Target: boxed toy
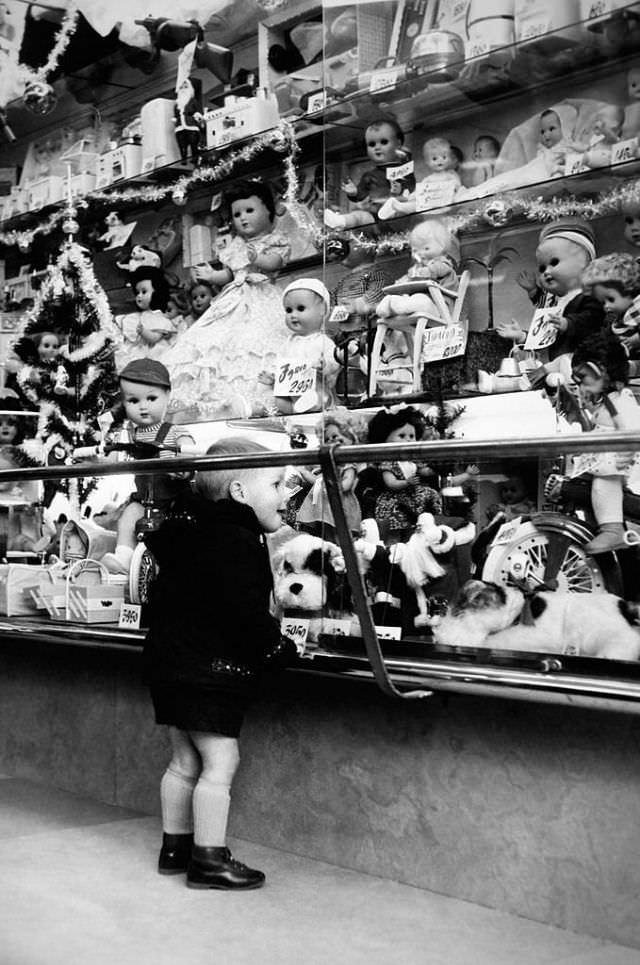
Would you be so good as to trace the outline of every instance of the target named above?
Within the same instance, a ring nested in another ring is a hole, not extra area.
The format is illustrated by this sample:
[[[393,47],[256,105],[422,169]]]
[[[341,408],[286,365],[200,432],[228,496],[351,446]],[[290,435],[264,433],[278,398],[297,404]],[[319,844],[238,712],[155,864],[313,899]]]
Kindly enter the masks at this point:
[[[43,581],[48,580],[47,567],[24,564],[6,563],[8,564],[0,564],[0,614],[6,616],[20,616],[36,614],[37,608],[36,603],[30,591],[38,588]]]

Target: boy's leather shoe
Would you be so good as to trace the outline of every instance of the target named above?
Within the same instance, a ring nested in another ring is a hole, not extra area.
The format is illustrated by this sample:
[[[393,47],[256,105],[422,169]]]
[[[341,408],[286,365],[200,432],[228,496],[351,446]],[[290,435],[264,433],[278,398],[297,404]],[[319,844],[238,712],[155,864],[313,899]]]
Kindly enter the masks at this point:
[[[172,875],[186,872],[190,860],[193,843],[193,834],[168,834],[164,833],[162,847],[159,855],[158,866],[158,874]]]
[[[228,848],[224,847],[203,847],[194,845],[187,873],[187,887],[198,889],[248,889],[261,887],[265,880],[265,875],[260,871],[249,868],[240,862],[233,859]]]

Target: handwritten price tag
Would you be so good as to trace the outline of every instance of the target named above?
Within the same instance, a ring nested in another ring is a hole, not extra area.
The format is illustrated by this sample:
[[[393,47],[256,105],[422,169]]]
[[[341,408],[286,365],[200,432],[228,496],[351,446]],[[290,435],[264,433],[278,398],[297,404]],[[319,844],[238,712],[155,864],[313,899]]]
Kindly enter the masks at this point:
[[[551,21],[548,17],[536,17],[531,19],[527,22],[523,17],[519,32],[520,36],[517,39],[521,41],[528,41],[544,35],[550,32],[551,28]]]
[[[558,331],[555,327],[549,320],[549,309],[542,309],[535,310],[527,335],[524,345],[524,350],[540,350],[548,347],[554,343],[557,337]]]
[[[412,159],[401,165],[393,167],[386,167],[386,179],[391,182],[405,179],[414,173],[414,163]]]
[[[503,523],[493,540],[491,546],[505,545],[511,542],[515,537],[518,529],[521,524],[521,517],[517,517],[504,523]]]
[[[141,605],[123,603],[121,606],[118,626],[122,629],[139,629],[141,617]]]
[[[369,91],[373,93],[396,85],[398,79],[399,71],[399,67],[391,67],[375,71],[372,75],[369,87]]]
[[[295,359],[285,359],[278,359],[277,366],[274,391],[274,395],[283,397],[292,396],[299,396],[309,390],[314,388],[316,375],[314,368],[305,363]]]
[[[442,181],[428,181],[425,179],[416,186],[416,211],[422,211],[437,207],[442,207],[447,206],[453,203],[456,187],[456,181],[449,179]]]
[[[584,160],[584,155],[581,153],[570,152],[568,151],[565,156],[565,167],[564,171],[565,175],[574,175],[589,170],[589,169]]]
[[[638,153],[638,142],[637,138],[631,138],[619,142],[614,145],[612,151],[611,164],[623,163],[635,159]]]
[[[310,619],[305,619],[284,617],[281,621],[281,630],[282,634],[294,643],[299,654],[304,655],[310,624]]]
[[[422,357],[423,364],[463,355],[466,349],[467,337],[467,327],[460,322],[435,328],[427,329],[424,334]]]
[[[343,305],[336,305],[331,312],[328,321],[336,323],[342,323],[348,321],[350,317],[349,310]]]
[[[391,640],[401,640],[401,627],[397,626],[376,626],[374,628],[377,636],[380,641],[386,639]]]

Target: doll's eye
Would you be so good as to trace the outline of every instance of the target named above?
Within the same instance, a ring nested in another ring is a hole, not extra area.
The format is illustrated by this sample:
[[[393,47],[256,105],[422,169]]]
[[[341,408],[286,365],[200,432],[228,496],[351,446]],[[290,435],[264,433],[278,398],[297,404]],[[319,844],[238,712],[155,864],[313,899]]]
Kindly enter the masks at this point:
[[[559,262],[559,258],[554,258],[550,260],[549,265],[550,267],[554,267],[558,266]]]

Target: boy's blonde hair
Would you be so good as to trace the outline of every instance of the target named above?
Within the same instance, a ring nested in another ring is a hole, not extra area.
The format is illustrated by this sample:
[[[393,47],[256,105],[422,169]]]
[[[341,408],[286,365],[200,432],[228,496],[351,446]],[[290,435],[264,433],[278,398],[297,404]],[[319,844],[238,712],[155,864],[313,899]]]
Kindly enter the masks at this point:
[[[205,499],[214,501],[229,498],[229,492],[232,482],[249,478],[255,474],[262,471],[264,467],[197,471],[194,483],[194,490]],[[260,444],[241,437],[229,437],[213,444],[208,448],[206,454],[215,456],[252,454],[253,453],[266,453],[272,451]]]

